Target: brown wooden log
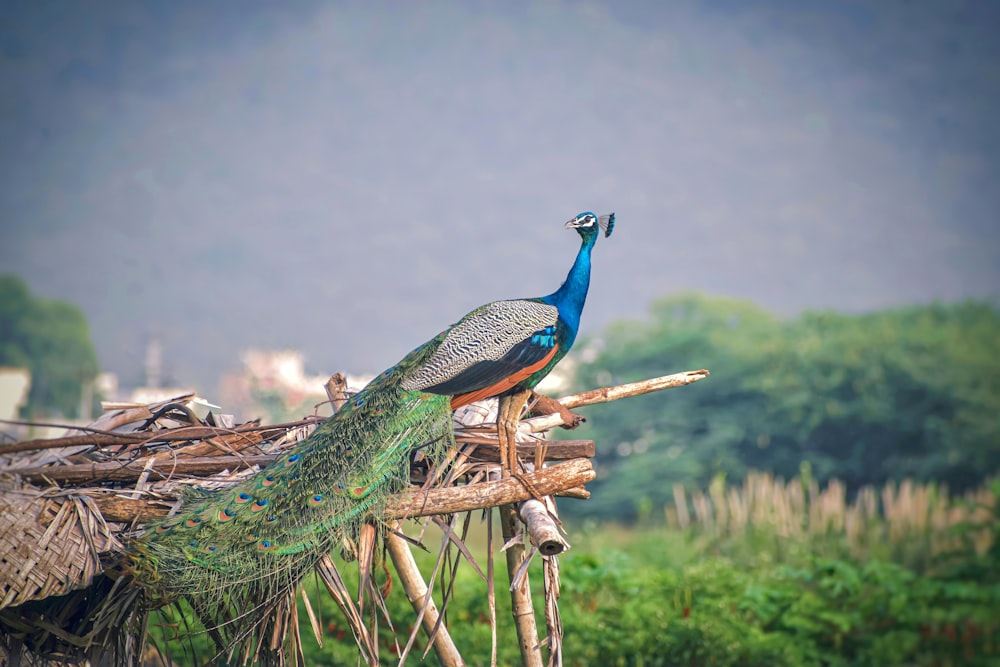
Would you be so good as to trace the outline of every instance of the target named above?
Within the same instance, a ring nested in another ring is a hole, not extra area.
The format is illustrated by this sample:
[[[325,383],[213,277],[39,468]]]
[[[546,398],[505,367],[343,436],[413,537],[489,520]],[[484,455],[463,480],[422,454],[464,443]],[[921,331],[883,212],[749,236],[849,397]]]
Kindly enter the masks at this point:
[[[545,504],[536,498],[528,498],[517,505],[517,512],[526,527],[532,543],[536,546],[541,554],[547,556],[557,555],[568,549],[569,545],[563,537]]]
[[[510,582],[511,608],[523,667],[543,667],[535,613],[532,601],[527,569],[520,581],[515,581],[516,574],[521,568],[527,558],[524,544],[520,542],[512,542],[516,529],[515,509],[508,505],[499,507],[502,536],[507,547],[505,554]]]
[[[389,504],[387,515],[393,518],[401,518],[453,513],[519,502],[532,496],[523,484],[515,479],[509,478],[500,480],[441,489],[409,491],[394,497]],[[524,476],[543,495],[552,495],[561,490],[574,488],[593,480],[596,475],[590,460],[583,458],[567,461]]]
[[[296,427],[320,423],[326,419],[322,417],[311,417],[297,421],[264,426],[254,423],[244,424],[231,429],[206,426],[186,426],[156,431],[142,431],[126,433],[113,433],[107,432],[48,439],[39,439],[4,445],[0,445],[0,456],[25,451],[87,445],[96,447],[115,446],[134,443],[158,443],[205,439],[235,433],[240,433],[268,431],[283,432]]]
[[[509,478],[501,480],[425,491],[412,489],[392,497],[386,511],[386,518],[393,519],[412,518],[437,514],[454,513],[520,502],[532,496],[517,479]],[[568,461],[526,475],[527,479],[544,495],[555,495],[566,490],[574,492],[597,476],[589,459],[582,458]],[[167,514],[161,501],[145,501],[103,494],[92,496],[107,521],[126,523],[137,519],[141,522]]]
[[[110,462],[24,468],[8,468],[7,471],[30,481],[43,483],[47,480],[63,483],[78,484],[85,483],[92,484],[107,481],[129,482],[137,480],[143,473],[150,457],[142,457],[126,463]],[[150,470],[150,479],[157,480],[166,479],[174,475],[206,476],[228,470],[235,470],[257,465],[264,466],[275,460],[277,455],[262,455],[242,456],[233,455],[184,458],[156,462]]]
[[[172,503],[165,501],[135,499],[116,494],[91,496],[107,522],[130,523],[134,521],[140,524],[165,515],[169,512]]]
[[[594,441],[588,440],[567,440],[563,441],[548,441],[538,444],[517,444],[518,456],[533,462],[535,453],[540,446],[545,446],[545,461],[569,460],[579,458],[593,458],[596,450]],[[478,445],[475,451],[470,458],[474,460],[493,462],[499,462],[499,447],[496,440],[483,437],[467,440],[458,435],[456,439],[458,443],[470,442]]]
[[[564,407],[571,408],[609,402],[624,398],[687,385],[700,380],[710,375],[708,370],[702,369],[693,371],[687,371],[626,384],[595,389],[557,399]]]
[[[617,386],[600,388],[559,398],[558,402],[567,408],[573,408],[609,402],[629,397],[687,385],[705,378],[710,375],[709,370],[687,371]],[[524,420],[531,432],[536,433],[546,431],[565,424],[562,415],[555,413]]]
[[[227,433],[216,437],[200,440],[190,445],[171,450],[157,452],[153,458],[158,462],[171,462],[180,458],[190,458],[208,456],[220,454],[235,454],[262,442],[269,437],[279,435],[284,429],[273,431],[250,431],[242,433]]]

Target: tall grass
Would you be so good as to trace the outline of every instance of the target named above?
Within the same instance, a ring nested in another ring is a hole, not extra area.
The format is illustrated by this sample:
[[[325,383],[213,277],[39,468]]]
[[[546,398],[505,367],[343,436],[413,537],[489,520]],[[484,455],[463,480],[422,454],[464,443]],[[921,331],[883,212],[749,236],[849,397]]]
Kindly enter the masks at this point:
[[[932,570],[954,555],[986,554],[996,537],[992,519],[995,515],[996,497],[987,486],[953,498],[945,486],[904,481],[879,487],[863,487],[850,500],[844,483],[834,480],[821,488],[805,468],[803,476],[787,481],[767,473],[751,472],[740,485],[728,485],[718,477],[706,492],[688,493],[681,484],[673,486],[673,503],[664,508],[667,522],[672,529],[687,530],[713,544],[749,544],[759,550],[763,542],[772,541],[771,554],[780,559],[786,550],[808,542],[811,549],[826,547],[856,559],[878,558],[904,564],[922,571]]]

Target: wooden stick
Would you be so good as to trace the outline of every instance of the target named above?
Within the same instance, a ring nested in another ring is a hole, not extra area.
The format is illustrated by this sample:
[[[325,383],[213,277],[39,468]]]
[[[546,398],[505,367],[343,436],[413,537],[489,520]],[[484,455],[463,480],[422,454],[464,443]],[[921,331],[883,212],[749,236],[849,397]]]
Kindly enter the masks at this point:
[[[156,443],[197,440],[236,433],[271,431],[279,432],[302,426],[320,423],[326,419],[322,417],[310,417],[298,421],[264,426],[254,423],[244,424],[231,429],[206,426],[185,426],[157,431],[139,431],[127,433],[107,433],[71,436],[49,439],[39,439],[4,445],[0,445],[0,456],[25,451],[84,445],[97,447],[112,446],[134,443]]]
[[[428,599],[428,587],[424,581],[406,541],[390,529],[386,534],[385,541],[388,552],[403,586],[405,593],[415,612],[419,615],[426,599],[427,603],[422,619],[423,630],[430,636],[438,622],[440,614],[432,598]],[[440,662],[447,667],[464,667],[465,663],[455,646],[445,623],[441,623],[434,635],[433,646]],[[392,528],[399,531],[398,521]]]
[[[533,459],[537,448],[543,443],[546,448],[545,453],[545,461],[566,460],[577,458],[592,458],[595,454],[595,443],[591,440],[567,440],[563,441],[547,441],[537,444],[517,444],[518,457]],[[462,436],[456,436],[456,441],[461,444],[468,442],[479,445],[469,459],[473,460],[495,462],[499,462],[499,448],[495,439],[483,438],[467,439]]]
[[[558,402],[570,409],[578,407],[614,401],[624,398],[691,384],[708,376],[709,370],[693,370],[627,384],[601,388],[559,398]],[[562,417],[557,413],[524,420],[532,433],[542,432],[564,424]]]
[[[329,401],[332,411],[335,413],[346,403],[349,397],[347,378],[341,373],[337,372],[332,375],[324,385],[324,389]]]
[[[8,468],[7,471],[30,481],[41,482],[48,480],[65,483],[81,483],[107,481],[118,481],[129,482],[137,480],[144,472],[146,464],[152,457],[142,457],[129,462],[108,462],[24,468]],[[261,455],[243,456],[233,455],[229,456],[207,456],[157,461],[149,472],[152,479],[166,479],[173,475],[188,475],[203,476],[255,465],[266,465],[274,461],[277,456],[271,455]]]
[[[514,478],[439,489],[421,490],[410,490],[392,497],[386,511],[386,519],[401,519],[440,514],[455,513],[523,501],[531,497],[526,488]],[[568,461],[526,475],[529,481],[544,495],[554,495],[566,490],[573,498],[584,484],[594,479],[595,475],[591,461],[582,458]],[[107,521],[117,522],[146,521],[166,514],[169,509],[162,506],[163,500],[149,501],[137,500],[116,495],[94,495],[93,499]]]
[[[519,502],[531,497],[530,493],[517,479],[504,479],[448,488],[423,491],[409,491],[393,497],[386,512],[394,518],[412,517],[453,513]],[[596,475],[589,459],[575,459],[524,475],[542,495],[552,495],[559,490],[573,488],[593,480]]]
[[[532,542],[538,549],[541,554],[548,556],[560,554],[569,547],[549,513],[547,507],[540,500],[533,498],[528,498],[517,505],[518,514],[524,523]]]
[[[513,584],[516,574],[526,559],[524,544],[519,542],[510,545],[505,552],[508,572],[511,582],[510,591],[513,615],[523,667],[542,667],[543,663],[539,643],[537,627],[527,571],[517,587]],[[515,513],[510,505],[505,505],[499,508],[502,533],[505,544],[510,543],[515,534]]]
[[[155,460],[151,470],[157,474],[153,479],[165,479],[178,474],[201,476],[214,474],[227,470],[240,470],[254,465],[265,466],[279,458],[278,454],[205,456],[220,449],[238,452],[264,440],[257,432],[246,432],[204,440],[186,447],[128,461],[13,468],[7,470],[30,481],[43,483],[47,480],[67,484],[82,484],[98,481],[134,482],[145,471],[147,459]],[[547,444],[546,460],[567,460],[584,457],[594,457],[595,446],[593,441],[577,440],[573,441],[555,441]],[[485,438],[478,438],[474,441],[479,444],[473,459],[483,461],[499,461],[499,452],[495,439],[489,444],[480,443]],[[537,445],[518,445],[518,455],[531,455],[537,450]],[[460,437],[456,441],[463,443],[468,442]]]

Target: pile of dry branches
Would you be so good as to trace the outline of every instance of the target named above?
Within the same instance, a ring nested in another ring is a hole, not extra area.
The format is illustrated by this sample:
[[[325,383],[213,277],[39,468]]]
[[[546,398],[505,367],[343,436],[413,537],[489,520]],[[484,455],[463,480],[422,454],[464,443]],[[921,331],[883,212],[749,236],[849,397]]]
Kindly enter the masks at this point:
[[[323,418],[316,416],[289,423],[264,426],[255,421],[231,425],[211,413],[201,419],[191,407],[194,396],[188,395],[150,405],[117,406],[88,427],[65,437],[0,445],[0,650],[14,665],[23,654],[31,659],[55,661],[78,658],[100,641],[108,627],[95,627],[87,618],[95,603],[93,589],[109,556],[121,550],[120,535],[139,529],[144,521],[174,510],[182,487],[220,488],[252,475],[308,435]],[[514,609],[524,664],[541,665],[541,645],[547,644],[551,664],[561,662],[561,629],[558,619],[558,566],[554,556],[567,547],[551,496],[588,497],[584,485],[593,478],[593,441],[546,441],[544,432],[563,424],[559,413],[522,421],[518,433],[518,453],[529,465],[529,485],[544,498],[532,498],[526,485],[513,478],[499,478],[495,402],[471,405],[455,414],[457,449],[433,469],[417,459],[411,470],[412,487],[391,501],[384,520],[393,528],[403,519],[430,517],[444,530],[446,547],[454,546],[482,573],[455,530],[459,513],[499,506]],[[407,542],[396,531],[387,532],[386,547],[408,597],[443,664],[463,664],[430,596],[442,559],[426,584],[413,561]],[[599,389],[558,399],[568,409],[692,383],[706,376],[708,371],[691,371],[628,385]],[[547,639],[539,641],[527,583],[527,565],[536,553],[544,559]],[[348,396],[343,376],[336,374],[326,386],[335,410]],[[492,544],[485,575],[494,614]],[[377,647],[358,636],[365,658],[377,660]],[[401,654],[404,660],[417,633],[415,628]],[[349,616],[357,612],[347,599],[340,605]],[[297,628],[288,639],[296,647]]]

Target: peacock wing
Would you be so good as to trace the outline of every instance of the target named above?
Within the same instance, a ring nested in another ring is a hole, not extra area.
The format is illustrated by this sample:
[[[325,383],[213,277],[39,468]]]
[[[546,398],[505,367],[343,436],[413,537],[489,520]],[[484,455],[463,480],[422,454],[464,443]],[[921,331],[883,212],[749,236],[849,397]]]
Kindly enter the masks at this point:
[[[486,397],[497,395],[524,380],[548,364],[558,350],[558,309],[539,300],[520,299],[493,302],[471,312],[442,334],[440,342],[432,354],[418,366],[412,369],[402,381],[403,389],[461,397],[453,407]]]

